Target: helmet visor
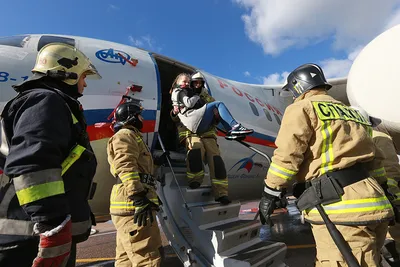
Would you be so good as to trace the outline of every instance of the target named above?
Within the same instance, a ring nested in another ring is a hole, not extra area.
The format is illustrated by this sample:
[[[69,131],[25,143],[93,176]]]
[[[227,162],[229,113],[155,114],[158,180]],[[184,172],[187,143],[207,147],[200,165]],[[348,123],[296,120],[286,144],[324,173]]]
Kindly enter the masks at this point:
[[[86,70],[83,72],[86,73],[88,79],[93,79],[98,80],[102,79],[102,77],[99,73],[98,71],[92,63],[90,63]]]

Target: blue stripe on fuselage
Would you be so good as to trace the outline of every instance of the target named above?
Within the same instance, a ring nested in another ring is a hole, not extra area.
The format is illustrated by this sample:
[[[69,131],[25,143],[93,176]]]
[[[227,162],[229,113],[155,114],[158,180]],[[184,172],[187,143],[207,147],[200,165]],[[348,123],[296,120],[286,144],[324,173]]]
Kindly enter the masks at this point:
[[[95,123],[108,122],[112,122],[106,119],[112,113],[113,109],[95,109],[93,110],[84,110],[84,114],[88,125],[94,125]],[[144,110],[142,113],[144,120],[156,120],[156,110]]]

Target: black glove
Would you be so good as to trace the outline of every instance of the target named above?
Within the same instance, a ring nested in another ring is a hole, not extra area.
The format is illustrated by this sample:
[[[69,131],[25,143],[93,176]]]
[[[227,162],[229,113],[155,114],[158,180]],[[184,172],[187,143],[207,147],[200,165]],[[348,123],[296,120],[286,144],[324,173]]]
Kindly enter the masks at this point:
[[[276,207],[276,202],[280,201],[282,192],[277,190],[275,190],[265,185],[260,202],[259,206],[260,218],[262,224],[264,225],[268,223],[271,227],[272,221],[270,220],[270,216],[273,212]]]
[[[150,221],[150,225],[154,222],[153,211],[154,210],[159,210],[158,205],[157,205],[153,202],[151,202],[145,195],[145,191],[144,193],[140,193],[130,197],[133,201],[134,207],[135,205],[134,220],[135,225],[137,222],[138,226],[146,226],[147,224],[147,219],[148,217]]]
[[[387,182],[384,183],[380,185],[383,189],[385,193],[385,195],[388,199],[392,206],[394,213],[395,217],[395,221],[396,223],[400,223],[400,213],[397,207],[394,203],[394,202],[397,198],[397,196],[389,192]],[[394,225],[395,223],[392,222],[390,225]]]
[[[287,192],[287,190],[285,189],[283,189],[282,192],[281,196],[283,197],[277,199],[275,202],[275,209],[286,208],[288,204],[287,197],[286,199],[285,195]]]
[[[154,161],[153,159],[155,165],[162,166],[169,161],[167,161],[167,156],[169,156],[169,151],[167,151],[162,154],[162,155],[158,157],[154,157]]]
[[[304,182],[296,182],[298,183],[294,183],[293,186],[292,192],[293,196],[297,198],[298,199],[305,190],[306,188],[306,183]]]

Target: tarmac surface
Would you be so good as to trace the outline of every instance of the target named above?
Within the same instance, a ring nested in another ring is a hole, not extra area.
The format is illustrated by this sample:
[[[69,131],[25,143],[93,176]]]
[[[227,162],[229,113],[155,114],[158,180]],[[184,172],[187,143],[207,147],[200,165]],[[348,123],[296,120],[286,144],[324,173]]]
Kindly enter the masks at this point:
[[[284,242],[287,246],[287,250],[285,263],[289,266],[294,266],[309,267],[314,266],[315,252],[315,243],[308,223],[302,224],[300,218],[300,213],[295,206],[293,200],[289,200],[289,204],[287,209],[276,210],[272,217],[274,225],[271,227],[267,226],[263,226],[260,232],[260,237],[264,240],[280,242]],[[99,223],[95,228],[98,233],[92,234],[88,240],[78,245],[77,262],[77,266],[85,267],[94,266],[104,266],[109,267],[114,266],[115,248],[116,245],[115,240],[116,231],[111,221],[103,223]],[[162,235],[163,244],[166,252],[166,258],[161,266],[173,266],[180,267],[184,265],[179,260],[163,234]],[[241,219],[253,219],[256,214],[254,211],[258,206],[258,202],[242,203],[241,209],[243,212],[240,216]]]

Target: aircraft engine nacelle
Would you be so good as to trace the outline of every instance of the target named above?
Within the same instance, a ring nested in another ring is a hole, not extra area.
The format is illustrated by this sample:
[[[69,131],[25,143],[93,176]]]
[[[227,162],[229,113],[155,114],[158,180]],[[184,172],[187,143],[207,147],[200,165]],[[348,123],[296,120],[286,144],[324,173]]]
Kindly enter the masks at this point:
[[[355,60],[350,70],[347,81],[347,95],[351,105],[363,108],[373,119],[373,121],[379,124],[378,128],[384,130],[392,136],[396,146],[398,154],[400,154],[400,77],[400,24],[384,32],[371,41],[360,53]]]

